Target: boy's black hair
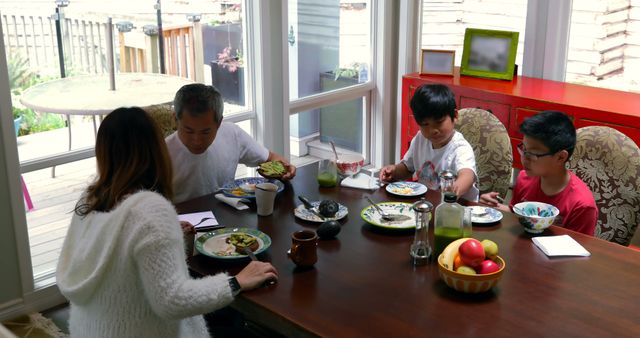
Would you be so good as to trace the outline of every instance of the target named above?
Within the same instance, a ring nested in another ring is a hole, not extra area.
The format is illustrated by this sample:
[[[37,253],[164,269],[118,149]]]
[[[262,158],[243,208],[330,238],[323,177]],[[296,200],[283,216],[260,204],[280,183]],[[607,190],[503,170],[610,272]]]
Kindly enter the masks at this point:
[[[427,84],[417,88],[410,102],[410,106],[413,112],[414,117],[417,123],[420,124],[427,118],[437,120],[449,115],[453,119],[455,118],[456,104],[454,95],[450,89],[447,86],[439,84]]]
[[[548,148],[550,153],[555,153],[565,149],[568,153],[567,161],[571,156],[574,150],[576,142],[576,130],[570,118],[565,114],[559,111],[543,111],[538,114],[524,120],[519,129],[522,134],[535,139],[543,143]]]

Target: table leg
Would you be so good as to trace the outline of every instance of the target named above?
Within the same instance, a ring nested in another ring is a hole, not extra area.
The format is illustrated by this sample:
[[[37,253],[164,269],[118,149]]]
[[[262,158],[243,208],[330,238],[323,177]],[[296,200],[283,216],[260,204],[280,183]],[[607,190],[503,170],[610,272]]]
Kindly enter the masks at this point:
[[[70,116],[69,114],[65,114],[67,120],[68,134],[68,150],[70,151],[72,146],[72,142],[71,123]],[[52,166],[52,172],[51,177],[54,178],[55,178],[55,166]],[[94,121],[94,131],[95,129],[95,119]]]

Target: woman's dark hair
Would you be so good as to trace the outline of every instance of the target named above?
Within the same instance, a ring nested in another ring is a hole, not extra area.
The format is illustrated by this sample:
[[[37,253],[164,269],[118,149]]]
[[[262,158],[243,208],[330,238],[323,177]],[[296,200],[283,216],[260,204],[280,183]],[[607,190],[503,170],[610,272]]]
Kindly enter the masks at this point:
[[[568,153],[568,158],[570,158],[574,150],[576,142],[576,130],[570,118],[565,114],[559,111],[544,111],[524,120],[519,129],[522,134],[535,139],[541,142],[548,148],[550,153],[555,153],[565,149]]]
[[[95,180],[87,189],[75,208],[75,212],[83,217],[93,211],[106,212],[111,210],[127,195],[140,190],[148,190],[156,192],[171,200],[173,194],[172,185],[172,168],[166,145],[158,126],[145,111],[137,107],[119,108],[108,114],[101,124],[96,137],[95,153],[97,164],[97,176]]]
[[[198,116],[213,112],[216,123],[220,124],[223,118],[224,104],[221,93],[213,86],[199,83],[185,85],[179,89],[174,98],[174,110],[179,121],[186,110],[191,115]]]
[[[417,123],[420,124],[427,118],[438,120],[446,116],[450,116],[453,120],[455,116],[456,105],[455,100],[455,96],[447,86],[439,84],[430,84],[426,85],[423,85],[417,88],[410,102],[410,106],[413,112],[414,117]]]

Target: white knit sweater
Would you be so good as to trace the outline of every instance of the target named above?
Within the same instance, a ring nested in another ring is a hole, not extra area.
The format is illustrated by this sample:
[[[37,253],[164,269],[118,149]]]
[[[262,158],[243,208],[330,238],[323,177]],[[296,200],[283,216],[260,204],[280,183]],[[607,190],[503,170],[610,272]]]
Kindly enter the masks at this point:
[[[195,280],[190,278],[185,260],[184,246],[176,212],[170,203],[159,194],[151,192],[139,192],[130,196],[113,210],[106,213],[93,212],[85,217],[73,216],[62,250],[57,269],[57,283],[62,293],[71,303],[69,326],[71,337],[210,337],[201,314],[221,308],[232,302],[233,298],[226,273]]]

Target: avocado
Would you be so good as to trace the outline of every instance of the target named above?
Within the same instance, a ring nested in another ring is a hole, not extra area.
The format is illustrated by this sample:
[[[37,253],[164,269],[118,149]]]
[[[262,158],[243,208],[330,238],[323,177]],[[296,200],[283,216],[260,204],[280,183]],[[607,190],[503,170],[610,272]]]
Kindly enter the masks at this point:
[[[321,215],[325,217],[334,217],[337,212],[338,212],[339,208],[339,207],[338,203],[332,200],[322,200],[318,207],[318,210]]]
[[[340,231],[341,230],[341,226],[339,222],[335,221],[326,221],[321,224],[316,231],[317,234],[320,239],[331,239],[335,237]]]

